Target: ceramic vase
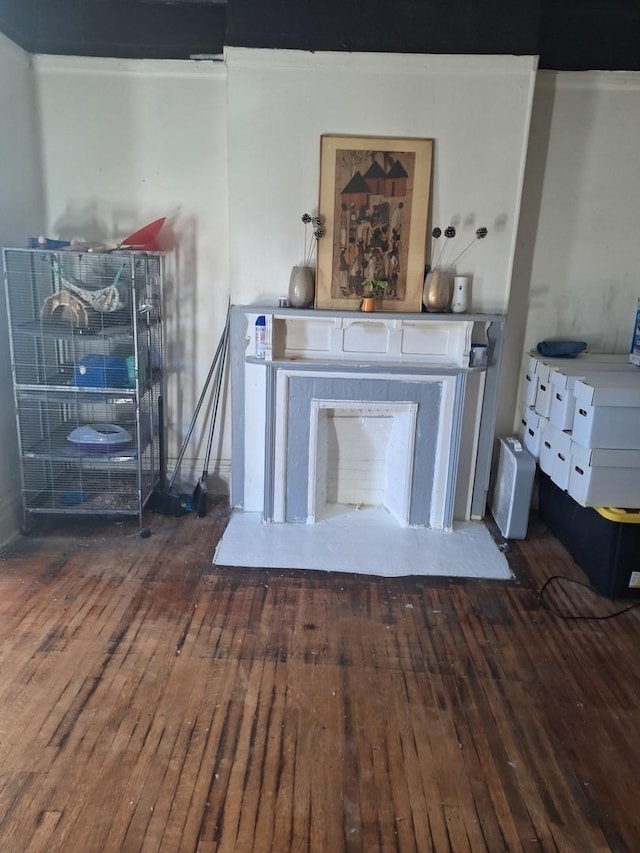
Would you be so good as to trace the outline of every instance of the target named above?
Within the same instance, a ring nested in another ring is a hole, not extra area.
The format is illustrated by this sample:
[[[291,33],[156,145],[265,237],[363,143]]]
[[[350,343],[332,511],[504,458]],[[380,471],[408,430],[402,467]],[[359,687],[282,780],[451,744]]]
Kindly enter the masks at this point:
[[[288,301],[290,307],[299,308],[306,308],[313,306],[315,292],[314,279],[314,273],[311,267],[301,265],[297,265],[292,268],[289,282]]]
[[[427,311],[432,312],[449,312],[451,309],[451,303],[453,291],[453,278],[451,273],[446,270],[433,269],[429,271],[425,279],[423,291],[423,304]]]

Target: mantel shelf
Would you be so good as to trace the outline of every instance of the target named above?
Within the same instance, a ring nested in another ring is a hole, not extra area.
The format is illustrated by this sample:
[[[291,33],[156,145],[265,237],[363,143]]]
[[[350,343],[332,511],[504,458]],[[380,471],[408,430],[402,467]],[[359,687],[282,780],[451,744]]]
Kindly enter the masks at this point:
[[[400,361],[377,359],[364,360],[360,359],[349,360],[348,358],[336,359],[285,358],[263,359],[248,355],[245,359],[246,363],[264,366],[292,367],[328,369],[337,368],[359,370],[396,371],[413,372],[421,374],[430,373],[436,373],[449,374],[482,372],[486,371],[486,366],[461,366],[452,362]]]
[[[238,306],[244,312],[258,315],[263,314],[268,314],[275,318],[318,318],[327,319],[342,318],[352,320],[372,321],[379,320],[390,320],[416,322],[416,321],[458,323],[468,322],[477,323],[486,323],[499,322],[504,319],[504,315],[495,313],[438,313],[433,312],[411,313],[380,311],[369,313],[356,310],[341,310],[284,308],[277,306],[257,304]]]
[[[502,316],[483,314],[443,314],[383,312],[368,313],[357,311],[277,308],[257,305],[241,308],[247,320],[249,334],[246,339],[245,357],[260,362],[263,355],[256,350],[254,330],[259,320],[264,330],[259,346],[264,349],[264,360],[269,363],[300,364],[349,365],[353,368],[397,370],[405,367],[416,370],[466,370],[472,367],[485,367],[487,352],[480,362],[475,359],[480,346],[488,344],[488,329]]]

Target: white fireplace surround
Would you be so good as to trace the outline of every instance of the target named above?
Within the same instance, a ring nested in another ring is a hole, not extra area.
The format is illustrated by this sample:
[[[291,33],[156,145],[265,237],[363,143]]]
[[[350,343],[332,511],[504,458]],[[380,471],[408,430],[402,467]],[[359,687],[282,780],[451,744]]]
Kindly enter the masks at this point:
[[[235,306],[232,311],[233,465],[231,498],[234,509],[262,513],[263,521],[278,523],[313,523],[325,517],[335,503],[382,505],[400,527],[417,526],[450,529],[455,521],[483,517],[494,428],[497,373],[502,340],[503,318],[496,315],[400,315],[387,313],[367,316],[352,312],[302,310],[257,306]],[[266,317],[266,358],[256,358],[253,331],[259,316]],[[489,343],[489,365],[475,368],[469,361],[472,342]],[[347,468],[340,468],[340,455],[351,460]],[[364,474],[358,483],[358,466]]]
[[[287,501],[292,501],[292,471],[307,472],[305,487],[307,506],[301,509],[297,521],[312,521],[316,517],[312,506],[316,503],[318,486],[316,452],[317,410],[355,410],[361,418],[375,410],[395,410],[397,417],[400,410],[411,411],[417,423],[418,403],[414,401],[374,401],[365,392],[360,399],[353,399],[358,388],[363,387],[363,372],[349,370],[342,372],[297,367],[294,371],[279,366],[276,370],[273,442],[273,503],[271,511],[265,506],[265,518],[276,523],[288,522]],[[412,433],[412,440],[405,442],[401,470],[408,471],[403,482],[407,495],[402,513],[390,511],[399,523],[405,526],[411,523],[410,514],[411,495],[415,488],[429,491],[429,513],[421,521],[434,528],[451,527],[452,516],[449,505],[450,491],[448,485],[455,474],[457,447],[449,428],[454,426],[458,380],[456,376],[437,374],[418,376],[414,374],[375,371],[366,374],[366,385],[373,383],[405,389],[428,384],[439,391],[439,405],[433,412],[434,422],[433,475],[426,484],[419,468],[414,482],[416,425]],[[308,387],[308,410],[302,414],[299,426],[304,432],[299,440],[290,441],[292,430],[291,384],[294,380]],[[350,395],[345,399],[317,399],[310,383],[329,385],[330,390],[336,390],[336,383],[348,386]],[[308,462],[302,454],[308,449]]]

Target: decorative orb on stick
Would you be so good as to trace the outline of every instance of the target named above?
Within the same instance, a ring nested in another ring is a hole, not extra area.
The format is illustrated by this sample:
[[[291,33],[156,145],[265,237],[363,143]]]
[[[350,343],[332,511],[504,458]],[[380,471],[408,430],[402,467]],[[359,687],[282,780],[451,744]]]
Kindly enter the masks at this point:
[[[450,225],[444,229],[444,237],[446,238],[435,265],[436,269],[440,265],[440,261],[442,260],[448,246],[448,242],[456,236],[456,230],[454,226]]]
[[[473,244],[479,240],[484,239],[487,235],[488,231],[486,227],[480,227],[476,229],[475,236],[467,245],[454,259],[449,266],[451,269],[457,262],[468,250]]]

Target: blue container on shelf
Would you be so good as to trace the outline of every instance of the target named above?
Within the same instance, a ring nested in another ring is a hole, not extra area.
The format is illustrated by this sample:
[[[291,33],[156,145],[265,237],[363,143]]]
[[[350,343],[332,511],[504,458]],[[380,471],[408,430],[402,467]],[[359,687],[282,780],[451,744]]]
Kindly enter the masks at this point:
[[[27,242],[28,242],[27,248],[32,249],[38,249],[55,250],[67,248],[71,245],[70,241],[53,239],[42,237],[30,237]]]
[[[83,357],[74,369],[74,384],[79,387],[87,387],[96,388],[111,387],[124,388],[129,386],[129,378],[126,358],[115,356],[109,356],[94,354],[90,354]]]

